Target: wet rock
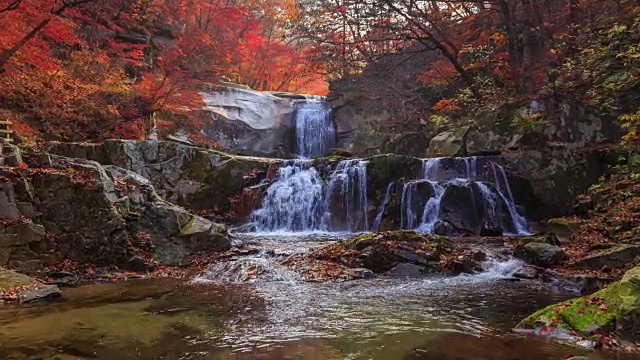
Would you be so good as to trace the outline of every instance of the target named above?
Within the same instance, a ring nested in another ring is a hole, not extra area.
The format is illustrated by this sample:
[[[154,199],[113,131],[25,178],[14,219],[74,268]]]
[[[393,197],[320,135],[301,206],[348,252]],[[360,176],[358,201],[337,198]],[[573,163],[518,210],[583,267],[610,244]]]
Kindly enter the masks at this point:
[[[521,321],[518,328],[538,328],[546,326],[555,327],[569,331],[574,331],[579,334],[588,335],[594,333],[604,334],[614,331],[629,340],[634,341],[640,340],[640,267],[635,267],[627,272],[620,281],[611,284],[604,289],[587,296],[570,300],[544,308]]]
[[[63,295],[57,285],[43,285],[35,289],[24,291],[20,296],[20,301],[23,303],[31,303],[44,301],[48,301],[58,299]]]
[[[60,289],[54,285],[43,285],[35,279],[25,275],[0,267],[0,299],[15,301],[19,301],[23,303],[28,303],[56,299],[61,296]]]
[[[424,267],[418,265],[405,263],[400,263],[387,272],[385,273],[390,276],[403,277],[419,277],[424,275]]]
[[[295,143],[294,139],[295,125],[296,102],[304,101],[304,97],[291,98],[285,94],[272,93],[219,86],[203,94],[206,105],[204,109],[212,120],[205,132],[210,139],[220,144],[224,150],[239,154],[254,156],[276,157],[280,158],[290,156],[295,153]]]
[[[640,246],[634,245],[628,245],[624,246],[621,246],[614,249],[606,250],[598,254],[593,255],[577,261],[570,266],[574,269],[585,270],[598,270],[605,267],[611,269],[619,269],[627,267],[630,264],[635,263],[640,255]]]
[[[533,280],[538,278],[540,273],[541,269],[535,266],[527,265],[526,265],[517,270],[513,275],[513,277],[523,279],[529,279]]]
[[[76,287],[82,283],[82,277],[79,275],[71,272],[65,271],[55,271],[47,273],[47,276],[52,279],[52,283],[60,287]]]
[[[349,272],[353,277],[363,279],[367,279],[371,278],[375,276],[374,272],[368,269],[364,268],[356,268],[354,269],[350,269]]]
[[[546,269],[542,269],[539,274],[541,280],[552,285],[560,288],[572,290],[584,294],[593,292],[602,288],[601,283],[596,276],[588,274],[567,274],[552,270]]]
[[[443,272],[449,275],[458,275],[464,273],[472,273],[477,272],[482,270],[482,268],[472,255],[464,254],[465,255],[460,255],[444,263],[442,267]]]
[[[494,224],[488,224],[486,223],[481,227],[480,232],[480,236],[502,236],[504,231],[504,230],[498,226]]]
[[[537,266],[545,268],[559,264],[565,260],[567,256],[563,249],[557,246],[544,243],[531,242],[525,245],[517,247],[514,252],[515,256]]]

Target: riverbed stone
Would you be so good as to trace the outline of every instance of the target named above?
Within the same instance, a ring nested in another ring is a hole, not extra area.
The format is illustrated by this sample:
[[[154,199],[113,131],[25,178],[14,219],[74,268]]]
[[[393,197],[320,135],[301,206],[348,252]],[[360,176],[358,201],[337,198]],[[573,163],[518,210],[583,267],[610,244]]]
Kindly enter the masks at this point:
[[[20,302],[25,304],[44,301],[54,300],[59,298],[63,295],[57,285],[42,285],[35,289],[29,290],[24,291],[20,296]]]
[[[566,254],[563,249],[557,246],[545,243],[533,242],[519,246],[514,250],[514,255],[534,265],[546,268],[559,264],[566,259]]]

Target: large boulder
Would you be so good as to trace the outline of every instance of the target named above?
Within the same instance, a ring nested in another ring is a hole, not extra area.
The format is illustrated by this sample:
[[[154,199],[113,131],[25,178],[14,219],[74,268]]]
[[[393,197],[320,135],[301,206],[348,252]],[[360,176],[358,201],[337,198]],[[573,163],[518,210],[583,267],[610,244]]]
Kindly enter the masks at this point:
[[[518,324],[518,328],[535,329],[544,328],[548,330],[558,329],[575,332],[583,335],[600,334],[614,331],[625,338],[635,341],[640,340],[640,267],[635,267],[627,272],[620,281],[611,284],[606,288],[591,295],[566,301],[561,303],[552,305],[537,312],[524,319]]]
[[[591,255],[579,260],[571,265],[572,268],[580,270],[598,270],[606,268],[610,270],[615,269],[621,269],[625,268],[630,264],[637,263],[640,256],[640,246],[634,245],[621,245],[611,249],[602,251],[596,254]]]
[[[465,143],[465,153],[469,156],[492,155],[500,154],[504,149],[508,141],[507,137],[490,130],[481,131],[477,130],[471,130],[467,135]]]
[[[296,144],[296,114],[309,102],[317,103],[321,98],[280,92],[263,92],[233,87],[219,86],[202,93],[205,103],[203,111],[210,119],[209,124],[204,131],[207,137],[220,145],[223,150],[242,155],[272,157],[290,157],[297,153]],[[346,130],[344,126],[338,129],[343,135]]]
[[[430,141],[427,155],[430,157],[443,157],[462,156],[466,156],[466,151],[465,147],[467,135],[470,129],[469,127],[464,127],[444,132],[437,135]]]
[[[526,244],[518,247],[513,251],[516,256],[534,265],[545,268],[556,265],[564,261],[567,256],[563,249],[557,246],[546,243],[536,242],[530,242]]]

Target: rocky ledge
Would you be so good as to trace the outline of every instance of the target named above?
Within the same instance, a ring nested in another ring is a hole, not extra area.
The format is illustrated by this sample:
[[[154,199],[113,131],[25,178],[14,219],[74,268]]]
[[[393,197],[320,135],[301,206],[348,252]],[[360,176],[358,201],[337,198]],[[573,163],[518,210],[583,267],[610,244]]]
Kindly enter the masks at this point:
[[[166,267],[182,267],[190,265],[195,255],[224,251],[230,248],[231,243],[225,226],[206,219],[161,198],[150,181],[139,174],[114,165],[103,165],[94,161],[41,153],[26,155],[18,167],[0,167],[0,265],[45,280],[47,284],[40,284],[26,277],[20,279],[18,287],[4,291],[4,298],[27,301],[19,290],[31,290],[42,289],[51,284],[76,285],[84,279],[106,276],[110,273],[147,273]]]
[[[420,234],[414,231],[390,231],[386,232],[362,234],[340,242],[315,249],[306,254],[300,255],[293,255],[282,261],[282,264],[300,274],[306,281],[319,281],[344,280],[369,277],[375,274],[385,274],[395,276],[419,276],[428,273],[443,273],[453,275],[481,271],[480,261],[485,260],[485,254],[480,251],[475,251],[457,244],[449,238],[444,236]]]

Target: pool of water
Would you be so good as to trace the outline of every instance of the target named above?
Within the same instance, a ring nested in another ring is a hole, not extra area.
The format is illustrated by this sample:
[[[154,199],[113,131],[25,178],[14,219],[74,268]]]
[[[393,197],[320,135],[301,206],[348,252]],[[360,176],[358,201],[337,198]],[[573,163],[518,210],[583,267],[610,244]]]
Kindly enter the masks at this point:
[[[589,351],[547,339],[516,333],[510,331],[522,317],[543,306],[574,296],[574,294],[531,281],[516,281],[509,276],[518,266],[517,260],[504,259],[487,262],[484,273],[454,277],[431,276],[418,278],[384,277],[338,283],[307,283],[278,265],[278,259],[334,239],[325,236],[309,238],[263,236],[244,238],[245,242],[262,248],[258,255],[244,256],[215,266],[192,281],[169,279],[147,279],[115,284],[99,284],[66,290],[65,301],[45,306],[0,307],[0,359],[198,359],[207,360],[230,359],[349,359],[356,360],[433,359],[565,359],[573,355],[586,355],[591,359],[633,359],[631,355]],[[258,266],[262,269],[257,276],[242,276],[255,271]]]

